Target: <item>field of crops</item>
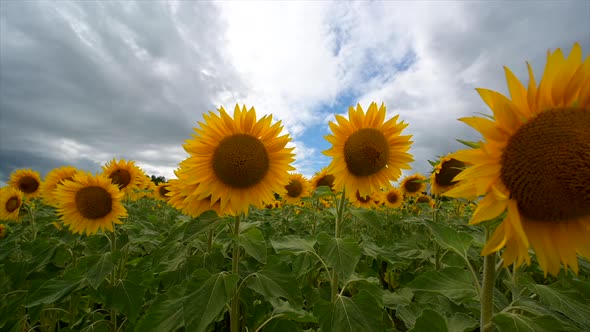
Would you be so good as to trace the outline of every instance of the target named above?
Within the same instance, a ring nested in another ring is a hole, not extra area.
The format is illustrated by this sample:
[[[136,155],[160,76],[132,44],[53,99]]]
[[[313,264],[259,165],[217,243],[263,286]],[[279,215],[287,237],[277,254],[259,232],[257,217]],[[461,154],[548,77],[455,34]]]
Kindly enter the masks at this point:
[[[35,201],[29,203],[21,223],[8,223],[9,230],[0,243],[0,326],[3,331],[112,331],[115,325],[118,331],[222,331],[229,328],[230,303],[233,297],[239,299],[240,324],[245,331],[473,331],[479,329],[482,258],[480,254],[485,235],[483,227],[466,226],[474,205],[458,200],[437,200],[435,208],[426,203],[418,204],[407,198],[402,207],[365,209],[346,205],[341,212],[333,205],[326,207],[320,203],[320,195],[333,196],[327,187],[321,187],[301,206],[286,205],[264,209],[252,209],[246,218],[218,217],[211,211],[191,220],[159,200],[144,198],[126,204],[130,216],[110,234],[101,232],[91,236],[73,234],[59,225],[54,209]],[[531,267],[503,268],[496,261],[498,274],[494,286],[494,323],[499,331],[582,331],[590,329],[590,263],[581,259],[579,276],[570,273],[546,278],[533,259]],[[340,236],[335,238],[335,222],[338,213],[342,214]]]

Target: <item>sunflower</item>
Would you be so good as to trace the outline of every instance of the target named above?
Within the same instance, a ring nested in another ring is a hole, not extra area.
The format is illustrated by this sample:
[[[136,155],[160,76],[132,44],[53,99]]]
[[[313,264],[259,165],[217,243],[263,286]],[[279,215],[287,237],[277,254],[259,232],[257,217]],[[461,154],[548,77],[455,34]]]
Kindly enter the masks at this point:
[[[325,167],[314,175],[311,180],[311,187],[314,191],[318,189],[318,188],[322,186],[326,186],[333,190],[334,182],[334,175],[328,173],[327,171],[327,167]]]
[[[163,200],[161,201],[166,201],[170,198],[168,195],[169,191],[170,192],[169,188],[169,184],[165,182],[161,182],[163,183],[158,184],[155,189],[154,191],[156,199]]]
[[[0,188],[0,220],[8,220],[19,221],[19,214],[20,208],[23,202],[23,193],[11,186]]]
[[[127,213],[121,202],[124,195],[111,180],[103,175],[92,176],[90,173],[79,172],[74,176],[72,181],[66,181],[61,185],[57,186],[55,196],[58,201],[57,211],[64,224],[68,226],[71,231],[75,233],[85,233],[88,235],[96,233],[100,229],[112,231],[114,230],[113,224],[121,224],[120,218],[126,217]]]
[[[411,197],[420,195],[426,188],[426,184],[424,183],[425,177],[418,173],[413,175],[405,177],[400,186],[401,191],[407,196]]]
[[[360,195],[360,192],[357,190],[355,194],[350,199],[350,204],[357,207],[362,208],[369,208],[376,207],[375,200],[377,196],[374,192],[370,195]]]
[[[49,205],[53,206],[57,206],[58,202],[54,194],[57,186],[68,180],[72,180],[73,176],[79,171],[75,167],[69,166],[64,166],[51,170],[46,176],[41,186],[41,194],[45,202]]]
[[[401,169],[410,169],[408,163],[413,161],[412,156],[407,153],[411,143],[410,136],[400,136],[401,131],[408,125],[402,122],[397,123],[398,115],[384,123],[386,109],[384,104],[378,109],[376,103],[371,103],[365,115],[365,113],[359,104],[356,109],[350,106],[348,119],[336,114],[337,123],[329,122],[333,134],[325,137],[332,145],[331,149],[324,151],[324,154],[333,158],[328,168],[328,172],[334,175],[334,186],[337,191],[342,191],[346,184],[348,199],[354,199],[358,190],[360,197],[370,195],[374,192],[379,192],[381,187],[390,187],[390,181],[395,181],[401,174]]]
[[[9,180],[8,185],[13,187],[23,192],[26,198],[35,198],[40,195],[41,179],[39,173],[30,169],[19,169],[14,171],[11,175]]]
[[[386,207],[393,208],[398,208],[402,206],[403,202],[403,196],[401,191],[396,188],[390,188],[390,189],[381,193],[381,202],[383,202]]]
[[[294,170],[290,163],[294,161],[293,148],[285,147],[290,140],[288,135],[279,136],[283,128],[280,122],[271,125],[272,116],[265,116],[257,121],[254,107],[247,111],[245,105],[242,109],[236,104],[233,118],[228,115],[222,106],[219,110],[219,116],[213,112],[204,115],[205,123],[199,123],[201,127],[194,130],[198,133],[183,146],[190,156],[180,164],[180,170],[199,184],[195,189],[195,199],[201,200],[209,197],[213,203],[219,201],[222,212],[230,214],[247,213],[250,203],[256,207],[263,207],[263,202],[273,200],[275,192],[282,196],[286,193],[285,187],[289,182],[289,171]]]
[[[192,217],[198,217],[204,212],[210,210],[215,211],[218,215],[222,215],[220,208],[220,202],[219,200],[212,204],[210,196],[200,200],[196,193],[196,188],[200,185],[179,169],[174,171],[178,179],[172,179],[167,182],[168,197],[167,204]]]
[[[485,141],[480,143],[478,148],[459,151],[451,156],[457,160],[474,164],[453,179],[463,181],[458,187],[446,193],[447,197],[460,197],[485,196],[479,203],[470,223],[475,224],[494,218],[507,210],[506,216],[484,247],[482,255],[487,255],[506,247],[503,253],[504,265],[530,263],[529,246],[535,251],[540,267],[547,273],[558,275],[561,264],[578,273],[577,253],[590,259],[590,143],[590,56],[583,60],[581,47],[576,43],[568,57],[564,57],[561,50],[549,52],[544,74],[539,85],[536,85],[532,69],[528,64],[529,78],[528,89],[524,87],[511,71],[505,67],[506,77],[511,100],[497,92],[478,88],[479,94],[494,113],[494,119],[472,117],[460,119],[481,133]]]
[[[4,224],[0,224],[0,239],[3,239],[6,235],[8,232],[8,227]]]
[[[144,172],[137,166],[136,166],[134,161],[126,161],[122,159],[118,161],[114,159],[102,167],[104,175],[111,180],[112,183],[118,186],[119,190],[124,193],[125,196],[133,200],[141,196],[140,192],[144,183]]]
[[[431,175],[430,180],[431,187],[430,191],[434,194],[441,194],[454,188],[458,186],[459,182],[455,180],[455,177],[468,165],[464,162],[448,156],[441,158],[439,162],[435,167]]]
[[[434,201],[430,196],[426,195],[421,195],[417,197],[415,201],[416,204],[427,204],[432,208],[434,208]]]
[[[309,196],[309,181],[300,174],[296,173],[289,176],[289,183],[285,187],[287,193],[283,196],[283,200],[287,203],[292,204],[297,204],[301,202],[301,198]]]

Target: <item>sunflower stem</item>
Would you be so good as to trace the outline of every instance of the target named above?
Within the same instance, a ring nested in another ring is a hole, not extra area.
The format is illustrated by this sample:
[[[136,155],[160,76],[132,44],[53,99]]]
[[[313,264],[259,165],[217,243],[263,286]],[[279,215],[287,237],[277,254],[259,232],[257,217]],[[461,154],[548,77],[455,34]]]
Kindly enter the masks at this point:
[[[335,237],[336,239],[340,238],[341,232],[341,225],[344,213],[345,201],[345,190],[343,187],[340,200],[338,201],[336,214],[335,227]],[[336,270],[332,268],[331,296],[332,301],[334,301],[339,292],[338,291],[338,275]]]
[[[111,331],[113,332],[117,332],[117,320],[116,313],[115,309],[111,309],[110,315],[111,321]],[[113,227],[111,242],[111,256],[112,254],[113,256],[116,251],[116,240],[117,238],[116,233],[116,229],[117,228]],[[111,287],[115,287],[116,279],[117,278],[116,273],[116,265],[111,272]]]
[[[31,200],[30,204],[26,204],[27,211],[29,212],[31,224],[32,238],[33,241],[36,240],[37,229],[36,228],[35,219],[32,205],[34,204]]]
[[[240,216],[236,214],[235,222],[233,230],[234,234],[234,238],[232,258],[232,274],[233,274],[239,277],[239,261],[240,257],[239,242],[239,238]],[[240,323],[239,300],[239,293],[237,287],[233,293],[231,301],[230,324],[230,332],[239,332],[240,330],[239,321]]]
[[[493,315],[493,295],[495,280],[495,269],[496,253],[494,252],[484,257],[483,268],[483,275],[482,288],[480,300],[481,304],[480,331],[485,332],[494,332],[494,326],[491,320]],[[486,243],[489,236],[489,230],[486,228]]]

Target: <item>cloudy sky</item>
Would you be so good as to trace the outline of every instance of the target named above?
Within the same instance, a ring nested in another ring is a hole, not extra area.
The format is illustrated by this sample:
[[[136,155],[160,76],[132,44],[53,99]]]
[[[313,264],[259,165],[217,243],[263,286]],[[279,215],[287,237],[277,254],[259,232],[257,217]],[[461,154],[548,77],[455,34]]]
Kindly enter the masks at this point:
[[[478,140],[477,133],[455,119],[479,112],[490,113],[473,89],[481,86],[507,93],[502,66],[507,66],[526,83],[526,61],[530,61],[537,74],[543,69],[548,49],[561,48],[568,53],[573,43],[579,41],[586,55],[590,52],[590,1],[512,1],[404,2],[400,1],[366,2],[229,2],[171,1],[41,2],[0,0],[0,181],[6,182],[14,168],[32,168],[44,175],[56,166],[71,165],[95,173],[110,158],[134,160],[149,174],[173,177],[173,170],[187,155],[181,146],[205,113],[222,105],[231,111],[236,103],[255,106],[258,115],[269,114],[282,121],[296,148],[296,169],[309,177],[331,161],[320,153],[330,147],[323,137],[329,133],[327,123],[359,102],[365,109],[373,101],[387,105],[388,118],[398,114],[409,125],[405,132],[414,135],[411,151],[415,159],[412,172],[431,173],[428,161],[462,147],[455,138]]]

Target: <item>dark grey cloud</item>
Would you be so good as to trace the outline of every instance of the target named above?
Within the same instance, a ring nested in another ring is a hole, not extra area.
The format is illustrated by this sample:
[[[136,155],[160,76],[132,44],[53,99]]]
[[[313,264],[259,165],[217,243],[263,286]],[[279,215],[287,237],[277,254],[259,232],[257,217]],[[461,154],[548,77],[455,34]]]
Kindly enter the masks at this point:
[[[135,160],[152,173],[163,172],[165,167],[172,168],[183,158],[181,145],[191,134],[203,112],[217,108],[214,102],[217,95],[240,89],[240,81],[225,59],[220,48],[224,42],[218,8],[208,2],[31,2],[3,1],[0,7],[0,161],[0,182],[16,167],[31,167],[45,174],[59,161],[83,168],[101,164],[115,157]]]

